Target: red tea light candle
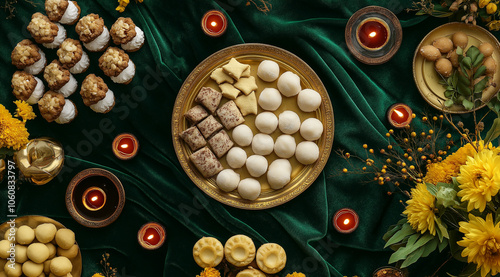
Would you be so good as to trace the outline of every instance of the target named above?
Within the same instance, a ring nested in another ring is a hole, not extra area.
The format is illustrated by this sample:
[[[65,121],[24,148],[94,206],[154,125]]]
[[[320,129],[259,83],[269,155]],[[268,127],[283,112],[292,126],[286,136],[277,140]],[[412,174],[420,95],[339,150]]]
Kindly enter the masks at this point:
[[[139,146],[138,139],[137,141],[136,137],[131,134],[128,134],[124,133],[126,134],[121,134],[116,137],[113,141],[112,147],[113,151],[113,152],[119,159],[126,160],[133,158],[137,154]]]
[[[375,17],[371,17],[362,21],[359,25],[357,29],[357,38],[358,42],[364,49],[372,51],[376,51],[380,49],[385,46],[388,42],[390,38],[390,30],[387,23],[381,19]]]
[[[347,208],[343,208],[335,213],[333,220],[333,223],[334,227],[338,232],[343,233],[352,233],[358,226],[359,222],[359,218],[357,214],[354,210]]]
[[[225,15],[221,12],[217,10],[212,10],[205,13],[205,14],[202,19],[201,24],[202,28],[205,33],[206,34],[213,37],[217,37],[220,36],[225,33],[225,32],[227,28],[227,19]]]
[[[105,205],[106,201],[106,194],[101,188],[97,187],[91,187],[87,189],[86,189],[82,195],[82,199],[84,207],[91,211],[96,211],[101,209]]]
[[[388,110],[387,113],[387,119],[392,126],[396,128],[402,128],[408,126],[411,122],[413,118],[413,113],[411,109],[408,105],[400,103],[392,105]]]
[[[373,277],[404,277],[405,275],[402,270],[399,269],[395,267],[390,266],[386,266],[378,269],[373,273]]]
[[[150,250],[158,249],[160,247],[164,244],[166,237],[166,233],[165,228],[161,225],[155,222],[151,222],[143,225],[140,229],[138,233],[138,240],[140,245],[144,248]]]

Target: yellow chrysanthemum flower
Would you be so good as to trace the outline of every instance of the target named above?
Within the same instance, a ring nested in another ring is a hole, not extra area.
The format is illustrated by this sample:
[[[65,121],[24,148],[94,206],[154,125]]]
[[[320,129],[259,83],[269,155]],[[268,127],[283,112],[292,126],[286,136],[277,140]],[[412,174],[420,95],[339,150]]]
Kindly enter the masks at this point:
[[[26,122],[27,120],[31,120],[35,118],[36,116],[31,105],[30,106],[27,102],[19,100],[17,100],[13,103],[15,103],[17,107],[15,115],[17,117],[21,117],[23,120],[23,122]]]
[[[459,188],[461,189],[457,194],[461,199],[462,203],[468,201],[467,210],[478,209],[481,213],[485,210],[487,202],[491,201],[491,198],[497,194],[500,189],[500,156],[496,155],[494,151],[488,149],[484,149],[478,153],[473,157],[468,158],[466,165],[461,166],[459,175],[456,180],[460,183]]]
[[[91,276],[93,277],[105,277],[105,276],[99,273],[96,273]]]
[[[484,277],[489,273],[493,276],[500,272],[500,223],[494,224],[492,214],[487,214],[486,219],[469,214],[469,222],[459,222],[460,227],[459,231],[465,235],[462,240],[457,242],[457,244],[466,248],[461,252],[462,257],[467,257],[469,263],[473,262],[473,263],[477,264],[477,269],[481,268],[481,276]]]
[[[490,3],[490,0],[480,0],[479,3],[479,7],[482,8],[486,7],[486,5]]]
[[[2,105],[0,105],[0,148],[10,148],[15,150],[19,150],[20,148],[28,143],[28,138],[29,134],[23,122],[17,119],[13,118],[9,111]]]
[[[286,277],[306,277],[306,275],[302,273],[292,272],[294,273],[288,274],[287,273]]]
[[[216,269],[211,267],[207,267],[200,273],[201,274],[196,276],[199,277],[219,277],[221,276],[219,271]]]
[[[427,189],[426,185],[422,183],[418,183],[415,188],[411,188],[411,199],[406,202],[407,204],[405,211],[403,211],[403,214],[407,215],[407,220],[414,230],[424,233],[428,230],[432,235],[436,235],[435,222],[436,218],[435,211],[435,198]]]
[[[488,26],[490,31],[499,31],[500,29],[500,20],[493,20],[486,24],[486,26]]]

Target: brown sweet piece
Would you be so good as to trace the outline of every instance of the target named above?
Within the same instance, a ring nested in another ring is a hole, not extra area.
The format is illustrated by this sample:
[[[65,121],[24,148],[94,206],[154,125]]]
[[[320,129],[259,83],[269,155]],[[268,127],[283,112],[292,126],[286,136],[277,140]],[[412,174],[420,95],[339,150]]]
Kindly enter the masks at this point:
[[[79,41],[70,38],[66,38],[68,39],[64,40],[57,51],[58,56],[60,61],[64,68],[69,69],[79,62],[83,54],[83,50],[81,45]]]
[[[79,36],[80,41],[84,43],[88,43],[92,41],[96,38],[101,35],[105,27],[103,19],[99,17],[99,15],[91,13],[91,14],[85,16],[80,19],[77,24],[75,28],[76,31]]]
[[[37,84],[37,82],[34,77],[34,76],[30,74],[23,71],[16,71],[13,75],[11,83],[11,87],[13,88],[13,94],[17,99],[25,101],[29,99]]]
[[[12,64],[19,69],[23,69],[28,66],[32,65],[41,59],[41,55],[40,55],[38,46],[28,39],[24,39],[16,45],[11,54]]]
[[[104,99],[108,90],[108,87],[101,77],[99,77],[94,74],[89,74],[82,83],[80,94],[81,94],[84,104],[88,106],[98,103],[100,100]]]
[[[45,3],[45,10],[48,17],[51,21],[56,22],[60,20],[63,16],[69,4],[69,0],[46,0]]]
[[[220,102],[222,97],[222,93],[215,90],[209,87],[202,87],[195,100],[198,103],[200,103],[212,113],[214,113],[216,110]]]
[[[53,42],[58,33],[58,26],[50,21],[48,17],[38,12],[33,14],[30,22],[27,29],[30,33],[37,43],[49,43]]]
[[[117,19],[117,20],[112,26],[110,30],[110,34],[112,38],[114,43],[118,45],[130,42],[136,35],[136,33],[135,29],[136,25],[134,23],[131,18],[127,18],[121,17]]]
[[[43,118],[44,118],[49,122],[56,120],[59,116],[65,104],[65,99],[63,95],[59,93],[52,91],[47,91],[43,96],[38,102],[38,106],[41,114]]]
[[[213,134],[217,132],[223,128],[223,126],[211,115],[205,119],[198,124],[197,126],[200,131],[203,135],[206,138],[210,137]]]
[[[224,169],[223,167],[217,158],[208,147],[205,146],[199,150],[190,155],[190,159],[196,167],[205,178],[209,178],[217,174]]]
[[[56,60],[53,60],[44,70],[44,78],[47,82],[49,87],[53,90],[57,90],[63,87],[70,79],[70,72],[62,66],[60,62]]]
[[[196,126],[192,126],[181,133],[180,136],[189,146],[192,151],[195,151],[202,147],[206,145],[206,141]]]
[[[198,123],[209,115],[205,109],[200,105],[197,105],[186,112],[184,115],[192,124],[196,124]]]
[[[115,77],[119,75],[123,70],[127,68],[129,62],[129,58],[128,54],[123,51],[123,50],[116,47],[109,47],[99,59],[99,66],[106,76]]]
[[[234,144],[228,135],[224,130],[223,130],[218,133],[208,140],[208,142],[211,148],[217,157],[220,158],[226,154],[232,147]]]
[[[221,121],[225,128],[229,130],[244,122],[245,120],[237,106],[233,100],[227,102],[223,105],[217,110],[217,115]]]

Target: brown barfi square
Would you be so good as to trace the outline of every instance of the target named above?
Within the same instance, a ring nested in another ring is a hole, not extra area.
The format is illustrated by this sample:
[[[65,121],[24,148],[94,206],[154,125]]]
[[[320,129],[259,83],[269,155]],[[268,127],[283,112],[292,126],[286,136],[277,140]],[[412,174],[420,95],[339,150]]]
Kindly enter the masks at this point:
[[[222,130],[211,138],[208,142],[212,150],[216,155],[219,159],[223,156],[231,149],[234,144],[228,135],[224,130]]]
[[[200,131],[203,135],[206,138],[210,137],[213,134],[217,132],[223,128],[223,126],[216,120],[214,116],[210,115],[205,119],[198,124],[197,126]]]
[[[209,178],[217,174],[224,169],[223,167],[217,158],[209,148],[205,146],[199,150],[190,155],[190,159],[196,167],[205,178]]]
[[[184,141],[188,144],[192,151],[195,151],[200,148],[206,145],[206,141],[196,126],[192,126],[181,133],[180,136]]]
[[[222,97],[222,93],[215,90],[209,87],[201,87],[200,91],[195,99],[196,102],[201,104],[206,108],[212,113],[214,113],[217,109]]]
[[[237,106],[233,100],[227,102],[223,105],[217,110],[217,114],[218,116],[225,128],[229,130],[244,122],[245,122],[245,120]]]
[[[192,124],[196,124],[198,123],[209,115],[205,109],[200,105],[197,105],[186,112],[184,115]]]

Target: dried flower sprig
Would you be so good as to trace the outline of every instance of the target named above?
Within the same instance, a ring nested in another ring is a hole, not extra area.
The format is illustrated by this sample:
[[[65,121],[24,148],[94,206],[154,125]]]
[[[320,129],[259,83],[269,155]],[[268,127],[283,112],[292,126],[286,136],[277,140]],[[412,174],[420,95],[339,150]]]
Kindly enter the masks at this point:
[[[248,0],[246,4],[246,6],[248,6],[252,4],[260,11],[266,14],[267,14],[267,12],[271,11],[272,7],[272,4],[269,2],[271,1],[263,0]],[[258,2],[260,3],[257,3]]]
[[[130,1],[131,0],[118,0],[119,6],[115,9],[120,12],[120,13],[125,11],[126,8]],[[141,3],[144,1],[142,0],[136,0],[136,3]]]
[[[5,18],[10,19],[15,17],[16,6],[15,6],[18,2],[18,0],[4,0],[4,4],[2,5],[0,5],[0,8],[5,10],[8,11],[8,16]],[[24,0],[25,2],[30,4],[35,7],[36,7],[37,4],[31,0]]]
[[[116,277],[117,272],[117,268],[113,268],[110,263],[109,261],[110,255],[109,253],[104,253],[106,254],[102,254],[102,259],[100,262],[103,272],[103,274],[99,273],[94,274],[94,276],[92,277]]]

